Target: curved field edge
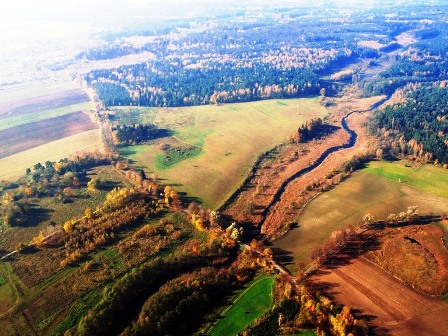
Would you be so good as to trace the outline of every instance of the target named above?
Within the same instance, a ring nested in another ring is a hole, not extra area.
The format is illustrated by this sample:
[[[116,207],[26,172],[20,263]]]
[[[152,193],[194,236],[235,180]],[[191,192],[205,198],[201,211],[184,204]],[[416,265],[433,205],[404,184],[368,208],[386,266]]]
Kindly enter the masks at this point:
[[[53,161],[58,161],[63,158],[68,157],[78,152],[93,152],[97,150],[102,151],[103,149],[102,138],[99,128],[81,133],[48,143],[35,148],[0,159],[0,180],[13,180],[25,174],[25,169],[31,167],[38,162]]]
[[[355,228],[362,224],[362,217],[369,212],[377,219],[383,219],[392,213],[396,214],[407,209],[408,206],[418,206],[420,214],[427,214],[432,212],[441,214],[448,211],[448,197],[440,197],[447,191],[443,183],[433,185],[437,188],[431,190],[431,193],[419,190],[397,180],[386,179],[373,173],[367,168],[351,174],[351,177],[333,189],[322,194],[309,203],[297,220],[297,227],[293,229],[284,236],[275,241],[273,245],[282,253],[292,257],[293,261],[285,266],[291,271],[295,273],[297,262],[309,264],[311,260],[311,253],[325,243],[330,237],[332,232],[350,227]],[[435,181],[448,180],[448,171],[437,167],[428,166],[414,172],[414,177],[419,179],[424,178]],[[368,167],[379,164],[385,167],[385,171],[393,171],[396,165],[401,163],[377,162],[371,162]],[[427,170],[433,173],[432,178],[425,174]]]
[[[166,183],[176,185],[177,190],[198,198],[203,202],[205,207],[217,208],[226,201],[244,180],[259,156],[266,151],[287,140],[288,135],[296,131],[299,126],[314,117],[323,117],[328,114],[327,109],[319,104],[318,98],[301,98],[286,100],[270,100],[246,103],[241,103],[218,106],[208,106],[162,109],[147,109],[148,113],[155,113],[154,122],[158,127],[172,130],[178,140],[189,145],[203,147],[201,154],[178,162],[172,166],[161,169],[155,163],[160,152],[158,148],[163,139],[147,144],[123,148],[122,154],[132,161],[135,167],[144,169],[147,174],[155,174],[161,178],[165,179]]]
[[[236,296],[236,298],[232,299],[232,305],[226,308],[221,315],[222,316],[209,332],[209,335],[214,336],[223,336],[236,335],[249,325],[257,318],[269,309],[272,304],[272,298],[271,294],[274,281],[274,277],[264,275],[260,275],[251,282],[248,287]]]

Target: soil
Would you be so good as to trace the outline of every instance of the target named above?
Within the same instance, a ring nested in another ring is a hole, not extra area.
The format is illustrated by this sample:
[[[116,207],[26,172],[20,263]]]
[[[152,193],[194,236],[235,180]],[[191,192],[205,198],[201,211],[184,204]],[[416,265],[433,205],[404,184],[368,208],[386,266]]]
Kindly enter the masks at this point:
[[[324,293],[334,300],[350,307],[357,316],[365,320],[374,334],[381,335],[445,335],[448,328],[448,321],[446,317],[448,313],[448,305],[439,300],[417,292],[376,265],[361,257],[349,260],[339,256],[339,265],[333,265],[329,267],[320,269],[317,273],[309,278],[309,283],[312,288]]]
[[[30,98],[8,102],[0,103],[0,119],[26,114],[32,112],[37,112],[49,110],[89,101],[87,94],[80,90],[70,90],[61,92],[53,94]]]
[[[99,127],[92,122],[89,116],[82,112],[73,113],[58,117],[44,120],[10,128],[0,131],[0,159],[56,140],[90,130],[96,129]]]

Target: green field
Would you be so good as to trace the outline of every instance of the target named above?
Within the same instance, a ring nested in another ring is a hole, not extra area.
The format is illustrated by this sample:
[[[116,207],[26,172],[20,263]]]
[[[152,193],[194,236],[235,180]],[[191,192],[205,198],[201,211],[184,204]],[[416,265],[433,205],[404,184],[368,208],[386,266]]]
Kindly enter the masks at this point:
[[[290,252],[295,262],[288,265],[291,271],[296,271],[295,264],[300,261],[306,264],[311,263],[310,253],[325,243],[330,238],[331,232],[351,226],[355,228],[362,224],[362,217],[368,212],[378,219],[383,219],[392,213],[397,213],[406,210],[408,206],[418,205],[420,214],[448,212],[448,195],[447,191],[448,171],[443,169],[430,166],[426,166],[416,171],[406,167],[404,162],[371,162],[367,168],[354,173],[350,178],[333,189],[322,194],[308,205],[298,219],[298,226],[283,237],[274,242],[274,247]],[[422,182],[425,178],[427,185]],[[397,181],[400,177],[402,182]],[[387,178],[382,177],[384,174]]]
[[[103,150],[103,145],[101,139],[101,134],[99,129],[84,132],[45,144],[41,146],[37,147],[0,159],[0,180],[13,180],[25,174],[25,169],[31,167],[38,162],[53,161],[58,161],[63,158],[69,157],[75,153],[83,151],[88,152],[93,152],[96,150]]]
[[[134,162],[135,167],[145,169],[147,174],[154,173],[166,183],[174,184],[178,190],[201,199],[206,207],[216,208],[224,202],[245,178],[259,155],[282,142],[309,118],[327,116],[327,110],[319,104],[318,97],[286,100],[274,100],[216,106],[184,107],[186,108],[141,109],[141,115],[150,114],[149,118],[159,127],[173,131],[175,136],[170,139],[163,139],[151,144],[123,147],[120,152]],[[177,161],[174,165],[159,165],[164,154],[158,147],[161,141],[174,142],[174,146],[196,146],[202,149],[195,157]],[[121,119],[118,111],[113,120]]]
[[[209,334],[212,336],[229,336],[238,334],[240,332],[256,319],[269,309],[272,304],[272,298],[271,293],[274,281],[274,277],[262,275],[253,280],[248,286],[248,288],[238,294],[232,305],[223,312],[222,317],[213,327]]]
[[[401,181],[401,183],[408,185],[424,192],[443,197],[448,198],[448,171],[440,168],[429,165],[425,165],[417,169],[413,168],[410,164],[405,161],[398,161],[393,164],[383,161],[375,161],[370,163],[368,167],[365,171],[393,181]]]
[[[71,105],[65,107],[44,111],[29,113],[8,118],[2,119],[0,126],[0,131],[13,127],[19,126],[30,123],[61,116],[79,111],[89,110],[94,108],[94,102],[85,102],[87,103],[82,103]]]

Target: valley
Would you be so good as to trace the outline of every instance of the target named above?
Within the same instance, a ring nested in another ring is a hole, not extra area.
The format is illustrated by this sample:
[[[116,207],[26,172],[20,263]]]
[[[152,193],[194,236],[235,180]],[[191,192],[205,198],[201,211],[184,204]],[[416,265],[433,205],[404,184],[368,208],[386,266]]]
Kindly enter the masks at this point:
[[[291,4],[287,0],[272,4],[236,1],[209,7],[191,3],[160,15],[147,14],[154,6],[135,2],[117,12],[138,14],[134,20],[114,20],[100,28],[123,3],[117,3],[92,26],[86,25],[83,31],[96,33],[74,41],[90,40],[89,48],[64,42],[64,56],[47,59],[37,58],[28,74],[36,77],[28,82],[25,75],[0,79],[0,327],[4,335],[412,335],[446,335],[448,276],[448,139],[447,12],[442,0],[420,5],[404,0],[371,4]],[[31,65],[29,58],[22,60],[5,59],[6,64]],[[186,15],[173,17],[182,7]]]

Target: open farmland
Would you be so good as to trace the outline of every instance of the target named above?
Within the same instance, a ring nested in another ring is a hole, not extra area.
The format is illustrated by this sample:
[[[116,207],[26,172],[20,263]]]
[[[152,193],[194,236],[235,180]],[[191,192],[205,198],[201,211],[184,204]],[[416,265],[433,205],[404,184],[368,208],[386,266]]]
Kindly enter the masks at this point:
[[[290,253],[295,261],[307,264],[311,261],[310,253],[325,243],[329,238],[332,232],[351,226],[355,228],[362,224],[362,217],[368,212],[378,219],[386,218],[390,213],[397,213],[406,210],[408,206],[418,205],[420,214],[441,213],[448,211],[448,197],[441,197],[446,187],[443,181],[448,181],[448,171],[433,167],[427,167],[426,170],[434,171],[439,182],[439,189],[434,189],[431,193],[416,189],[405,183],[401,183],[396,180],[386,179],[371,173],[369,168],[356,172],[347,180],[339,185],[334,189],[322,194],[308,205],[299,218],[298,227],[293,229],[283,237],[274,242],[274,246]],[[401,163],[385,163],[379,163],[390,169]],[[416,173],[411,168],[407,168],[418,176],[423,170]],[[291,270],[295,271],[295,265],[290,265]],[[370,165],[377,165],[376,161]]]
[[[136,167],[145,169],[147,174],[154,173],[167,181],[163,183],[172,183],[179,190],[201,199],[207,207],[215,208],[224,202],[245,178],[259,155],[278,144],[285,141],[288,135],[294,132],[305,121],[314,117],[324,117],[328,111],[320,105],[317,98],[305,99],[274,100],[216,106],[187,107],[183,108],[147,109],[149,113],[155,113],[153,120],[158,127],[173,131],[175,141],[202,149],[198,155],[168,166],[156,165],[164,154],[159,148],[164,139],[157,140],[149,144],[124,147],[120,152],[133,161]]]
[[[60,108],[66,106],[90,101],[88,97],[81,89],[75,89],[73,90],[63,91],[55,92],[55,93],[42,96],[9,101],[0,103],[0,119],[26,114],[32,112],[36,112]]]
[[[29,168],[39,162],[52,161],[58,161],[62,158],[69,157],[78,152],[93,152],[97,150],[102,150],[103,146],[101,139],[101,134],[99,129],[96,129],[87,131],[70,136],[54,141],[45,144],[7,157],[0,160],[0,180],[11,180],[19,177],[25,173],[26,168]]]
[[[36,147],[43,145],[49,142],[57,140],[90,130],[98,128],[84,112],[77,112],[54,118],[47,119],[40,121],[10,128],[0,131],[0,159]]]
[[[26,114],[7,118],[1,120],[0,131],[13,127],[20,126],[29,123],[37,122],[46,119],[54,118],[62,116],[80,111],[84,111],[93,109],[93,102],[85,102],[55,109],[36,112],[31,112]]]
[[[370,324],[378,334],[397,335],[445,335],[448,328],[448,321],[446,317],[448,313],[448,305],[437,299],[418,293],[377,266],[361,258],[357,258],[349,261],[341,262],[341,266],[337,266],[331,269],[324,268],[311,277],[311,282],[323,290],[335,300],[356,310],[359,315],[366,317]]]
[[[15,85],[3,87],[0,91],[0,117],[1,121],[0,132],[0,166],[2,170],[0,174],[0,179],[9,180],[19,177],[28,168],[39,162],[56,161],[81,151],[90,151],[103,150],[101,133],[98,127],[87,114],[82,112],[93,109],[93,104],[85,93],[74,82],[40,82],[36,81],[25,85]]]
[[[79,85],[73,82],[69,81],[55,81],[51,80],[45,81],[40,81],[36,80],[25,84],[19,84],[4,86],[0,87],[0,100],[3,102],[10,102],[25,99],[33,98],[42,96],[46,96],[53,93],[63,91],[67,91],[72,90],[79,89]]]

